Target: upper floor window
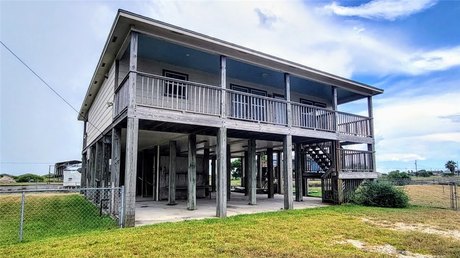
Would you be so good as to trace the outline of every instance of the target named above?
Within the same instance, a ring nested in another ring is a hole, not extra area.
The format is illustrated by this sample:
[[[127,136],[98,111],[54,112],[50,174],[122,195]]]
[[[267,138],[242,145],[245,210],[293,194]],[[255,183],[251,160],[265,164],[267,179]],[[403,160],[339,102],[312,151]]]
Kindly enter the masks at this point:
[[[304,104],[318,107],[322,108],[326,108],[328,106],[325,103],[313,101],[305,99],[302,99],[301,97],[300,102],[302,104]]]
[[[169,97],[186,99],[187,97],[187,87],[186,83],[179,82],[175,81],[170,81],[166,80],[164,83],[164,96],[168,96]],[[188,81],[188,75],[183,73],[176,72],[167,70],[163,70],[163,76],[166,77],[184,81]]]

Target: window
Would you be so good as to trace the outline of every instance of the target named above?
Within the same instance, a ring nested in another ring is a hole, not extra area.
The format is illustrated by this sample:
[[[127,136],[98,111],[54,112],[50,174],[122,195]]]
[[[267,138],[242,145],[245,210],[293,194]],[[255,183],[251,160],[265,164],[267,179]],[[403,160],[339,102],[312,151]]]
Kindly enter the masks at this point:
[[[325,108],[328,106],[325,103],[312,101],[311,100],[303,99],[301,97],[300,102],[302,104],[304,104],[318,107]]]
[[[164,85],[164,96],[172,97],[173,98],[179,98],[186,99],[187,97],[187,87],[185,83],[178,82],[176,81],[171,81],[165,80]],[[188,81],[188,75],[186,74],[181,73],[167,70],[163,70],[163,76],[170,78],[184,81]]]
[[[240,94],[232,94],[232,116],[237,118],[253,120],[260,121],[265,121],[266,117],[265,112],[265,101],[258,98]],[[254,89],[237,85],[231,84],[231,89],[237,91],[248,93],[261,96],[268,96],[266,91]]]

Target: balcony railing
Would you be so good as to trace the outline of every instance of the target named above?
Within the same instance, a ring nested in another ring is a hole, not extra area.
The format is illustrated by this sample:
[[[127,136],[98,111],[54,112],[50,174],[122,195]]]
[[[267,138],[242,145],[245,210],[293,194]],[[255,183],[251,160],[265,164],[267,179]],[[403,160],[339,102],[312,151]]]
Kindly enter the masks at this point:
[[[211,115],[220,115],[220,110],[221,88],[209,85],[179,80],[161,76],[138,73],[137,78],[136,103],[142,105],[157,107],[165,109],[169,109]]]
[[[129,95],[129,90],[128,86],[129,78],[130,74],[128,73],[122,81],[120,85],[116,88],[114,98],[114,117],[115,117],[121,113],[128,105]]]
[[[342,162],[341,166],[343,171],[348,172],[374,172],[373,163],[373,155],[372,151],[353,150],[347,149],[341,149],[340,152]]]
[[[286,110],[287,106],[287,102],[284,100],[277,99],[231,90],[226,90],[228,105],[227,114],[230,118],[274,124],[285,125],[287,124]]]
[[[216,86],[170,78],[156,75],[137,72],[130,72],[115,91],[114,102],[114,115],[116,116],[128,106],[128,84],[130,76],[136,76],[136,89],[135,104],[165,109],[208,115],[219,116],[222,112],[221,107],[222,89]],[[370,130],[370,118],[294,102],[290,102],[292,112],[292,126],[302,128],[332,132],[364,137],[372,137]],[[226,113],[229,118],[233,119],[279,125],[287,125],[287,101],[233,90],[225,88],[225,92],[227,106]]]
[[[370,125],[371,119],[368,117],[350,114],[342,112],[337,112],[338,130],[339,133],[359,136],[368,137],[372,136],[370,130]]]
[[[306,105],[298,103],[291,103],[292,109],[292,114],[293,118],[292,125],[296,127],[306,128],[311,129],[317,129],[331,132],[336,130],[335,121],[335,111],[321,108],[313,106]]]

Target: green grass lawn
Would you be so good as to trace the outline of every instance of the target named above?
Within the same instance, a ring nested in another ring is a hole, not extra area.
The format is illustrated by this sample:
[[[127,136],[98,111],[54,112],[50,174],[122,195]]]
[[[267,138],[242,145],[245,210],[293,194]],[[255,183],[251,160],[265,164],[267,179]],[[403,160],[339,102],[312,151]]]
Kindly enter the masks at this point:
[[[31,195],[26,195],[25,204],[24,229],[23,238],[25,242],[57,236],[75,234],[95,230],[115,228],[116,224],[114,220],[107,216],[100,217],[98,208],[88,201],[82,196],[78,194],[35,194]],[[10,194],[6,195],[0,195],[0,245],[10,244],[18,241],[18,232],[20,216],[20,204],[21,196],[18,194]]]
[[[135,256],[150,257],[322,257],[368,257],[385,256],[378,251],[380,246],[391,245],[399,251],[453,257],[460,257],[460,239],[448,235],[432,234],[427,231],[413,230],[399,230],[393,225],[422,225],[426,227],[436,229],[440,232],[454,232],[460,230],[460,212],[422,207],[413,207],[406,209],[373,208],[347,205],[320,208],[234,216],[224,219],[211,219],[173,223],[166,223],[142,227],[104,231],[96,231],[70,236],[55,237],[31,242],[0,246],[0,257],[97,257],[101,256],[110,257]],[[352,245],[353,240],[363,244],[362,249]]]

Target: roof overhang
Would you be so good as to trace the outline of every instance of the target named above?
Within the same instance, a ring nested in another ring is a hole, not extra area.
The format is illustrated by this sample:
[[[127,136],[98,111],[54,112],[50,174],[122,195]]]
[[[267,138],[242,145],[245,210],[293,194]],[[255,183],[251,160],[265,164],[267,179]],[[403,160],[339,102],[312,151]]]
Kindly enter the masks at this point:
[[[135,31],[170,41],[182,45],[201,50],[205,52],[221,55],[237,60],[278,71],[291,74],[298,77],[316,81],[325,84],[334,86],[366,96],[371,96],[383,93],[383,90],[371,86],[318,70],[296,63],[231,43],[202,34],[156,20],[120,9],[117,14],[109,34],[80,110],[78,120],[86,120],[86,115],[100,88],[103,82],[105,77],[108,73],[111,65],[117,56],[125,40],[131,31]]]

